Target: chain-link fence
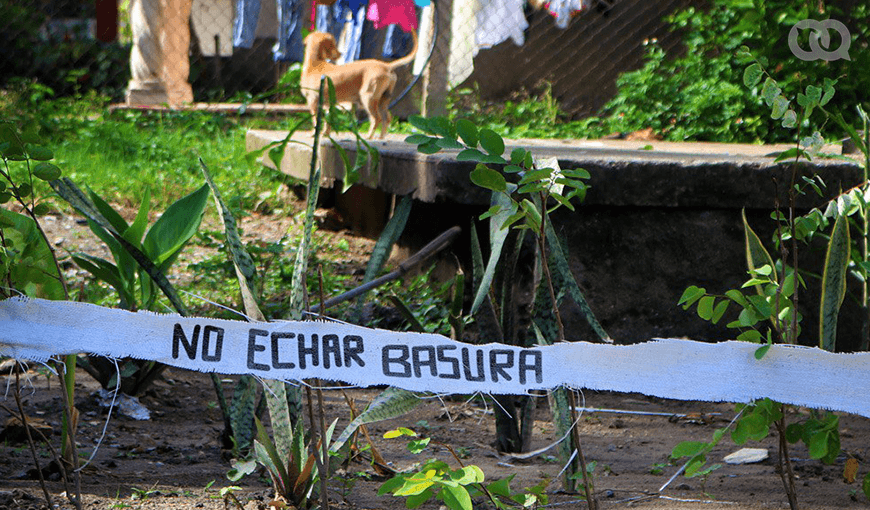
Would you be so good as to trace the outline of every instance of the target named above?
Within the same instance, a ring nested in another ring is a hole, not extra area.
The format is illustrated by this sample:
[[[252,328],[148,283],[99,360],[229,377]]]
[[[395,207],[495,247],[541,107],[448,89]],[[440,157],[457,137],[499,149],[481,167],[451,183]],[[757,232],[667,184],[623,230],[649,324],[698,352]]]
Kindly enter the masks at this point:
[[[59,0],[0,0],[0,82],[7,83],[13,77],[35,78],[62,95],[92,88],[121,101],[131,79],[130,54],[158,51],[170,38],[160,32],[167,25],[166,13],[187,11],[167,7],[182,4],[189,5],[189,22],[173,26],[189,29],[189,79],[195,101],[224,101],[257,95],[274,88],[282,74],[303,57],[302,35],[312,28],[333,32],[348,60],[364,58],[394,59],[408,53],[411,41],[403,30],[378,24],[389,20],[389,9],[402,7],[418,27],[421,42],[416,59],[402,78],[398,91],[413,87],[396,114],[406,114],[424,104],[436,113],[451,87],[475,87],[483,99],[503,99],[522,89],[532,89],[547,81],[562,109],[576,116],[594,113],[614,94],[617,74],[641,66],[644,41],[655,37],[666,51],[676,48],[680,38],[661,21],[664,15],[691,4],[690,0],[436,0],[427,7],[414,6],[414,0],[335,0],[331,3],[311,0]],[[138,19],[152,17],[147,24],[150,40],[134,33]],[[373,6],[380,9],[381,20],[370,19]]]

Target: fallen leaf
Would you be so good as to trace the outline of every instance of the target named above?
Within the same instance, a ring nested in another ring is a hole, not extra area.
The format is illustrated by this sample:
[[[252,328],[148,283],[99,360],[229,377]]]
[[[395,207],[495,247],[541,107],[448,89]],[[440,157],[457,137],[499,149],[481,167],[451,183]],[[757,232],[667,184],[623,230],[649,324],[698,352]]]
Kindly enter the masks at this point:
[[[846,462],[843,472],[843,477],[846,483],[850,484],[854,482],[858,471],[859,463],[857,459],[853,458],[849,458]]]

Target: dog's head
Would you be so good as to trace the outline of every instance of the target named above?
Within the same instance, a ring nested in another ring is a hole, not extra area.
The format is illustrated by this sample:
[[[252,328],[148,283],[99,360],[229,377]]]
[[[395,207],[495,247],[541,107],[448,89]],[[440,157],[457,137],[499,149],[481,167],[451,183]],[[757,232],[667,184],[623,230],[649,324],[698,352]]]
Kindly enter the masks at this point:
[[[338,51],[335,39],[331,34],[320,32],[313,32],[308,34],[304,40],[305,45],[308,47],[308,51],[312,51],[316,58],[323,61],[330,60],[335,61],[341,57],[341,53]]]

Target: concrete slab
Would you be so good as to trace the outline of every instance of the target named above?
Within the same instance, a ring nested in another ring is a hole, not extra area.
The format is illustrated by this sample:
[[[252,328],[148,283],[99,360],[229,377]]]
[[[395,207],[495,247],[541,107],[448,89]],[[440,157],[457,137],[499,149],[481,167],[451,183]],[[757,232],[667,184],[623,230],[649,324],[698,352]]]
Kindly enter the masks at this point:
[[[793,146],[681,142],[644,142],[617,140],[557,140],[521,139],[506,141],[506,154],[515,147],[529,148],[537,156],[557,156],[563,168],[584,168],[590,172],[595,192],[589,194],[586,204],[685,207],[767,207],[771,202],[774,180],[786,187],[791,177],[788,164],[774,164],[775,156]],[[414,146],[404,143],[405,135],[390,134],[385,140],[369,142],[380,152],[380,163],[376,172],[367,169],[360,184],[395,195],[412,194],[415,199],[431,203],[448,202],[471,205],[484,204],[490,199],[487,192],[473,185],[467,177],[475,164],[455,161],[456,150],[446,150],[434,155],[419,154]],[[832,191],[858,184],[861,176],[857,164],[831,159],[822,159],[801,164],[803,175],[820,174]],[[300,179],[307,179],[311,154],[312,132],[296,132],[287,147],[279,170]],[[342,160],[330,140],[321,143],[322,184],[328,188],[345,177]],[[249,151],[286,139],[287,132],[250,129],[245,140]],[[357,151],[351,136],[341,134],[334,138],[352,159]],[[840,154],[839,144],[825,147],[830,154]],[[275,167],[269,158],[262,158],[265,165]]]

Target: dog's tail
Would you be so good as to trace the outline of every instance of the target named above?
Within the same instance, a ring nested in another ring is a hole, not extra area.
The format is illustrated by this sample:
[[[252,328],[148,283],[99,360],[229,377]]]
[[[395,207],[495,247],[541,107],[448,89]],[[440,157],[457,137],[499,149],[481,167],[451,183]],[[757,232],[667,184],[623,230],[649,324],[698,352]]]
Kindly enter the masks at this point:
[[[397,59],[393,61],[389,62],[389,66],[392,70],[409,64],[413,62],[415,58],[418,47],[418,39],[416,30],[412,30],[411,34],[413,41],[413,45],[412,49],[409,54],[404,57]]]

